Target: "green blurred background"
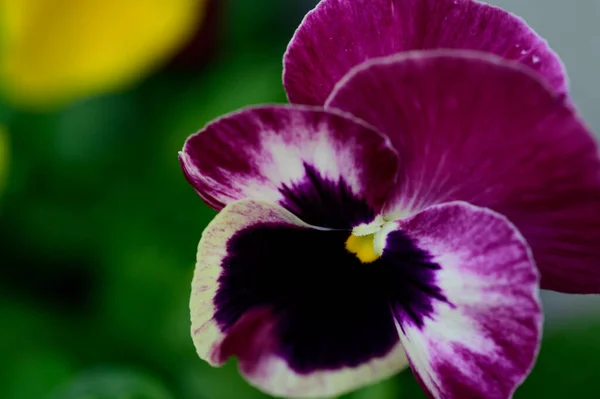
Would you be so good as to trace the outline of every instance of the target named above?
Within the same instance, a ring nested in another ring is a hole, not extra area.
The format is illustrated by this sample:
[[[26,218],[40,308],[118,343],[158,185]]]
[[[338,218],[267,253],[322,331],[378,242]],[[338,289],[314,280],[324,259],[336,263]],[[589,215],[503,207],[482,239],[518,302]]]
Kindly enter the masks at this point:
[[[7,184],[0,198],[1,271],[0,295],[0,399],[218,399],[267,397],[247,385],[238,374],[234,362],[214,370],[196,356],[189,333],[188,301],[197,243],[204,227],[214,215],[183,178],[176,156],[186,137],[219,115],[249,104],[286,101],[281,84],[281,57],[295,28],[314,1],[231,0],[211,3],[203,24],[189,41],[148,76],[116,92],[80,99],[50,110],[32,110],[5,102],[0,105],[0,121],[9,133],[10,155]],[[598,359],[600,355],[600,319],[585,311],[566,318],[560,311],[548,321],[541,355],[533,374],[518,392],[516,398],[598,398]],[[346,396],[353,399],[424,398],[409,371],[393,379]],[[551,308],[564,297],[553,298]]]

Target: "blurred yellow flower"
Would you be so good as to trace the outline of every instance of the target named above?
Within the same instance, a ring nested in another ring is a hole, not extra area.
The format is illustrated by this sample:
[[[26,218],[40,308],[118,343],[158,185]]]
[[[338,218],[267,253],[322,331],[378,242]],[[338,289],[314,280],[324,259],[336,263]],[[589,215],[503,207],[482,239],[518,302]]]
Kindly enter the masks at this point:
[[[193,32],[203,15],[203,0],[0,0],[0,77],[6,94],[11,100],[24,105],[37,106],[47,106],[68,101],[78,97],[96,94],[117,89],[134,81],[150,71],[175,52]]]

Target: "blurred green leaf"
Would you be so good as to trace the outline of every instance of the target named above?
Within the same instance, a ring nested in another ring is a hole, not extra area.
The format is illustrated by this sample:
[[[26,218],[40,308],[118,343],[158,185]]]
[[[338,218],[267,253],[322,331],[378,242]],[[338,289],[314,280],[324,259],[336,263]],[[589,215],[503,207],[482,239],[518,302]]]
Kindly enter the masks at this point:
[[[0,353],[4,366],[0,370],[0,384],[2,388],[0,397],[4,399],[22,399],[41,398],[54,387],[68,379],[76,369],[70,352],[59,345],[61,338],[65,332],[66,319],[39,309],[40,306],[32,306],[32,301],[24,302],[16,302],[0,297],[0,318],[3,328],[0,343]]]
[[[135,371],[115,369],[106,369],[85,372],[77,376],[48,397],[48,399],[172,399],[173,397],[156,379],[144,374]]]
[[[0,123],[0,197],[4,188],[7,175],[7,170],[9,166],[9,137],[5,127]]]
[[[228,362],[224,367],[218,368],[211,368],[205,363],[198,358],[193,367],[189,368],[184,375],[183,382],[187,396],[183,399],[195,399],[199,398],[214,399],[231,399],[235,398],[246,399],[265,399],[270,397],[251,386],[241,377],[237,369],[235,360]]]
[[[593,320],[577,319],[568,324],[555,327],[546,332],[538,360],[530,376],[516,393],[514,398],[559,398],[574,397],[580,399],[593,399],[598,398],[596,386],[598,382],[598,371],[597,360],[600,356],[600,324]]]
[[[395,399],[403,397],[402,385],[397,377],[393,377],[377,384],[360,389],[355,392],[340,397],[339,399],[370,399],[374,398],[381,399]]]

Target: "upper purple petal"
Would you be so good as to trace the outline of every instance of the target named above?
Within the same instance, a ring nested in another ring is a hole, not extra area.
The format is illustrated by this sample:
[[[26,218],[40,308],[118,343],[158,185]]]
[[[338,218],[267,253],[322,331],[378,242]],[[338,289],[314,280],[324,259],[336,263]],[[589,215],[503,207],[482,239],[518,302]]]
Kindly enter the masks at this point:
[[[220,209],[231,201],[246,198],[280,204],[308,223],[317,226],[333,228],[350,228],[361,223],[370,222],[380,210],[397,173],[397,157],[387,138],[351,117],[315,108],[286,106],[265,106],[243,110],[226,116],[211,123],[198,133],[188,138],[180,155],[180,160],[187,179],[210,206]]]
[[[519,229],[531,246],[542,275],[542,287],[563,292],[600,293],[600,164],[598,147],[593,137],[563,96],[558,96],[529,69],[487,54],[452,50],[438,50],[407,53],[370,61],[357,67],[341,81],[325,106],[352,113],[388,135],[398,152],[400,171],[387,211],[396,217],[413,214],[432,204],[460,200],[492,209],[508,217]]]
[[[370,61],[357,67],[341,81],[325,106],[352,113],[388,135],[397,150],[401,165],[398,177],[387,211],[398,217],[413,214],[433,204],[456,200],[461,200],[492,209],[508,217],[519,229],[530,245],[542,274],[542,288],[566,292],[600,293],[600,164],[598,147],[593,137],[563,96],[557,95],[529,69],[487,54],[452,50],[439,50],[407,53]]]
[[[318,105],[323,104],[337,82],[353,67],[372,58],[391,55],[400,52],[422,49],[458,49],[475,50],[492,53],[510,60],[518,61],[541,74],[560,94],[567,91],[567,83],[564,68],[559,58],[539,36],[521,19],[499,8],[471,0],[323,0],[305,18],[292,39],[285,54],[283,82],[291,103]]]

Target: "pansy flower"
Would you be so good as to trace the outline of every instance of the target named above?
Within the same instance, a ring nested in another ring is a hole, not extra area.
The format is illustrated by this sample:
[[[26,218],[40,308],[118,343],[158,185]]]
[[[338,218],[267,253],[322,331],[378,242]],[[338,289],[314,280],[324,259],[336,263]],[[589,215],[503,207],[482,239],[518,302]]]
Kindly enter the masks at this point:
[[[215,120],[187,140],[179,158],[186,177],[206,203],[220,212],[205,230],[200,241],[191,297],[192,336],[199,356],[215,366],[235,355],[247,381],[269,394],[287,397],[331,397],[393,375],[409,365],[427,394],[434,398],[510,398],[532,368],[539,347],[542,319],[539,297],[539,269],[547,286],[575,292],[598,292],[600,277],[595,265],[600,256],[600,162],[596,143],[564,94],[548,78],[526,65],[485,52],[449,49],[405,52],[368,60],[352,67],[333,87],[322,105],[272,105],[247,108]]]

